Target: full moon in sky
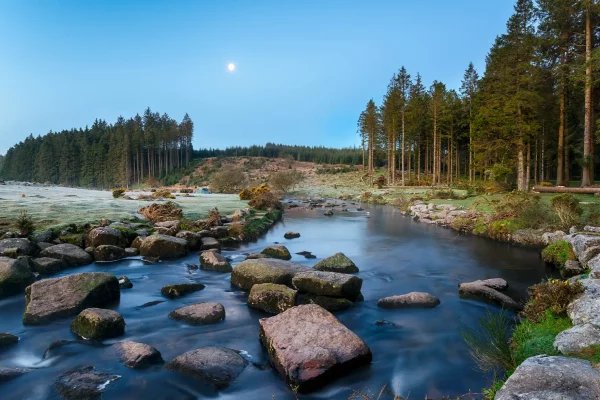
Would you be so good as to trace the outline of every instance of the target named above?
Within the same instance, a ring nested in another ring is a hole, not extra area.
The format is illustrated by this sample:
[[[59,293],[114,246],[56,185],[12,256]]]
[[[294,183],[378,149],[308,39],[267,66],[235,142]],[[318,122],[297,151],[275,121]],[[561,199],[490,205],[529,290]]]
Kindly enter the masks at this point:
[[[235,64],[231,63],[230,62],[227,66],[228,71],[232,72],[234,71],[236,67]]]

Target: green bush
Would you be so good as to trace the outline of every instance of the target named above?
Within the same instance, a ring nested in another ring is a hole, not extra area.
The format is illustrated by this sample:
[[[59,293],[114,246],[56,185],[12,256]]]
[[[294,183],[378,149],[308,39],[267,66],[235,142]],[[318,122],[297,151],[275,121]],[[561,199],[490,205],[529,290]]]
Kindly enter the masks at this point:
[[[568,305],[573,299],[584,291],[584,285],[579,281],[572,284],[567,280],[561,280],[553,279],[533,286],[529,288],[529,299],[524,308],[523,312],[527,319],[533,322],[539,322],[543,320],[548,311],[557,317],[566,317]]]
[[[561,267],[569,260],[575,260],[575,255],[569,243],[563,240],[559,240],[550,244],[542,250],[541,255],[543,260],[548,263]]]
[[[123,196],[126,191],[126,189],[124,188],[117,188],[112,190],[112,194],[113,198],[118,198],[123,197]]]
[[[526,227],[523,222],[515,218],[507,218],[503,219],[497,220],[491,222],[488,227],[488,236],[495,239],[505,239],[508,235],[513,233],[517,230],[522,229]]]
[[[516,328],[513,335],[511,344],[514,360],[517,366],[530,357],[543,354],[550,355],[559,355],[554,348],[554,341],[558,333],[570,328],[572,326],[568,317],[564,316],[557,316],[546,309],[537,322],[530,319],[522,321]]]
[[[561,222],[563,228],[568,229],[572,226],[577,225],[583,212],[582,208],[580,207],[579,202],[572,194],[565,193],[554,196],[551,200],[551,205]]]

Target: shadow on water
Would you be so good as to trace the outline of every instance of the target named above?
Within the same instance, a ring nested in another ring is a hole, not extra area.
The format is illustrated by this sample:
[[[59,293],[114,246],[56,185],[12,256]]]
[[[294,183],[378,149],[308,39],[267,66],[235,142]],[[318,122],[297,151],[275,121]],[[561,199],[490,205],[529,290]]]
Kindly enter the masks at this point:
[[[316,393],[299,397],[309,399],[347,399],[351,388],[378,392],[383,385],[399,389],[399,393],[415,399],[463,394],[471,390],[478,392],[490,382],[474,367],[459,331],[467,325],[473,326],[489,306],[478,302],[459,299],[457,287],[460,282],[484,278],[501,277],[508,280],[512,297],[524,298],[526,288],[550,274],[536,250],[520,248],[417,223],[391,208],[374,206],[363,212],[337,212],[331,217],[322,216],[323,210],[296,210],[285,214],[284,220],[258,241],[223,253],[239,264],[243,259],[242,253],[255,252],[274,242],[285,244],[294,255],[292,261],[312,265],[320,259],[341,251],[354,260],[360,269],[365,300],[352,309],[337,313],[337,317],[369,345],[373,353],[373,363],[333,382]],[[118,374],[122,378],[109,385],[103,399],[185,399],[208,398],[231,399],[294,399],[294,395],[268,365],[268,356],[258,340],[258,318],[269,316],[245,306],[246,294],[230,286],[229,275],[188,269],[185,264],[198,262],[198,254],[193,254],[173,262],[145,265],[139,260],[126,260],[110,264],[95,264],[66,272],[108,271],[118,276],[127,275],[134,284],[132,289],[122,291],[121,301],[113,308],[123,315],[127,323],[125,336],[99,344],[75,341],[51,350],[43,357],[48,345],[59,340],[77,340],[69,329],[70,319],[63,319],[44,326],[22,326],[21,319],[25,304],[22,295],[0,300],[0,332],[9,332],[20,336],[19,344],[0,351],[0,365],[30,367],[33,371],[17,379],[0,385],[0,399],[57,399],[52,385],[57,376],[71,369],[93,364],[98,371]],[[110,345],[121,340],[133,340],[156,346],[167,361],[184,352],[201,346],[216,345],[241,350],[252,363],[236,381],[225,390],[217,392],[193,380],[157,367],[141,370],[130,370],[122,365]],[[219,301],[225,306],[227,315],[224,322],[209,326],[190,326],[169,319],[167,314],[174,309],[201,301]],[[442,304],[435,309],[385,310],[376,307],[378,298],[412,291],[426,291],[440,298]],[[160,295],[162,285],[182,282],[202,282],[206,289],[179,299],[167,300]],[[303,234],[299,239],[285,240],[282,235],[289,229]],[[309,250],[318,258],[310,261],[293,253]]]

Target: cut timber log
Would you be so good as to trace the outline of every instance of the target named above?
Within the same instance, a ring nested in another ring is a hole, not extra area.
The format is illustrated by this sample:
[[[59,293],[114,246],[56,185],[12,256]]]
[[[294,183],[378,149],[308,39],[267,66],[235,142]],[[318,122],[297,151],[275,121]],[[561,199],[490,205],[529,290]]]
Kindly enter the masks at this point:
[[[591,194],[600,193],[600,187],[568,187],[560,186],[556,187],[546,186],[535,186],[532,191],[543,193],[574,193]]]

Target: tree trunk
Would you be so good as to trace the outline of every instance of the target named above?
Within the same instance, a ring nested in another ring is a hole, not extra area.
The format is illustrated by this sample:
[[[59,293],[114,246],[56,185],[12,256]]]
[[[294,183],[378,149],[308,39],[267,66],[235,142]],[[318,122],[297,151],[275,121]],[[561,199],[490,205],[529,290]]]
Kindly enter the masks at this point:
[[[402,113],[402,129],[401,150],[401,174],[402,186],[405,186],[405,177],[404,173],[405,165],[405,112],[403,108]]]
[[[566,98],[565,87],[565,75],[563,71],[562,76],[563,80],[560,85],[559,106],[559,122],[558,143],[557,166],[557,178],[556,183],[558,186],[563,185],[565,180],[564,177],[565,163],[564,159],[565,153],[564,147],[565,137],[565,102]],[[561,57],[561,64],[565,64],[564,53]]]
[[[530,183],[531,163],[531,146],[529,142],[527,145],[527,158],[526,162],[525,181],[525,191],[529,191],[530,187]]]
[[[582,181],[581,182],[582,187],[592,185],[594,178],[594,173],[593,150],[594,142],[592,130],[593,117],[592,102],[592,35],[591,12],[591,0],[588,0],[586,7],[586,30],[585,34],[586,38],[586,55],[585,92],[584,140]]]

